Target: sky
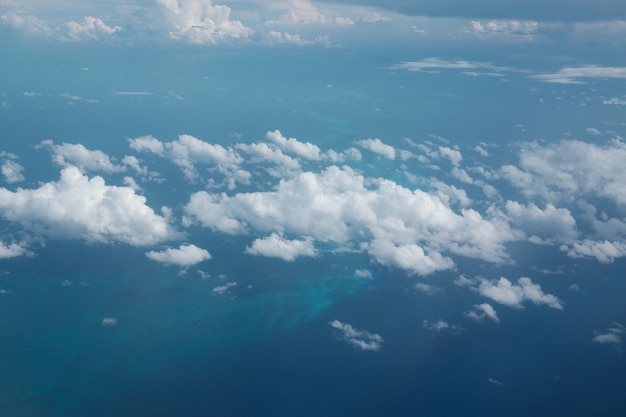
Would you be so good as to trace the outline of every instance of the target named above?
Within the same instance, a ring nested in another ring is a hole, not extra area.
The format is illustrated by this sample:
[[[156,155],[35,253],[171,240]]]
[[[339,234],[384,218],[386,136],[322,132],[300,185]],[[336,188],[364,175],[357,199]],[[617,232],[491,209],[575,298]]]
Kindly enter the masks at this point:
[[[0,414],[9,416],[158,415],[308,416],[323,415],[622,415],[626,411],[624,273],[626,250],[626,3],[614,1],[356,1],[158,0],[82,1],[0,0],[0,126],[0,365]]]

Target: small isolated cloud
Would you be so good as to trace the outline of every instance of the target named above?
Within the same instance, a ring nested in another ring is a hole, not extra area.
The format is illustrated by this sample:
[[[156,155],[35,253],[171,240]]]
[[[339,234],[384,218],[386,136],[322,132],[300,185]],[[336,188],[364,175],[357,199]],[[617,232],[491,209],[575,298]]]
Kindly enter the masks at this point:
[[[535,74],[531,77],[542,82],[565,84],[584,84],[586,79],[604,79],[609,78],[626,79],[626,67],[607,67],[592,65],[588,66],[576,67],[569,67],[563,68],[554,73]]]
[[[343,323],[337,320],[334,320],[329,323],[333,328],[338,330],[338,337],[352,345],[362,350],[369,351],[379,351],[382,347],[384,340],[380,335],[367,332],[367,331],[356,329],[349,324]]]
[[[67,24],[68,32],[70,39],[75,41],[92,40],[100,40],[109,38],[123,29],[118,26],[107,26],[101,19],[90,16],[85,16],[82,22],[71,21]]]
[[[0,167],[0,171],[4,177],[7,183],[14,183],[24,181],[24,177],[23,172],[24,168],[18,163],[11,159],[6,159],[8,160],[3,161]]]
[[[563,302],[553,295],[544,293],[541,289],[541,285],[533,283],[531,279],[527,277],[518,278],[518,285],[514,284],[505,277],[495,280],[480,279],[477,290],[480,294],[497,302],[515,308],[522,308],[525,301],[530,301],[538,305],[544,305],[559,310],[563,309]]]
[[[150,259],[160,263],[178,266],[182,268],[186,268],[201,262],[211,259],[211,255],[207,250],[200,248],[192,244],[187,245],[182,245],[178,248],[169,248],[162,251],[151,251],[146,253],[146,256]]]
[[[149,135],[131,139],[133,138],[128,138],[129,145],[132,149],[138,152],[147,152],[162,156],[165,154],[165,148],[163,143],[157,139],[150,135]]]
[[[500,321],[495,310],[491,305],[487,303],[482,303],[484,304],[474,305],[473,309],[468,311],[464,313],[465,316],[476,321],[481,321],[486,318],[490,318],[492,320],[497,323]]]
[[[239,283],[233,281],[225,284],[221,286],[214,287],[212,291],[214,294],[218,295],[222,295],[227,292],[233,287],[237,286],[238,284]]]
[[[106,317],[102,319],[101,324],[102,326],[107,327],[113,327],[117,325],[118,323],[118,318],[112,317]]]
[[[489,379],[488,377],[488,382],[489,382],[497,386],[501,386],[504,384],[500,381],[490,377]]]
[[[156,0],[158,5],[168,25],[170,39],[196,44],[215,44],[225,41],[248,39],[255,31],[245,26],[239,20],[231,20],[230,16],[231,10],[227,5],[213,5],[211,0]]]
[[[423,320],[422,324],[422,328],[439,333],[449,333],[455,335],[457,335],[465,332],[465,329],[459,326],[450,324],[442,319],[434,321]]]
[[[624,326],[619,323],[615,322],[614,325],[616,326],[609,328],[603,332],[596,331],[596,335],[593,337],[592,341],[596,343],[604,344],[608,344],[613,346],[618,349],[621,349],[622,343],[623,343],[621,335],[625,333],[626,330]]]
[[[396,150],[391,146],[383,143],[380,139],[376,138],[372,139],[361,140],[356,143],[365,149],[380,155],[390,160],[394,160],[396,156]]]
[[[566,251],[568,256],[575,258],[592,257],[602,263],[613,263],[616,258],[622,257],[626,256],[626,242],[622,241],[610,241],[608,240],[598,241],[587,239],[574,242],[570,245],[562,245],[561,250]]]
[[[356,269],[354,273],[355,276],[359,278],[368,279],[372,279],[373,277],[373,275],[371,271],[364,269]]]
[[[126,169],[124,166],[114,164],[110,157],[100,150],[90,150],[81,144],[74,144],[64,143],[57,145],[51,140],[43,140],[36,148],[44,148],[49,150],[52,156],[53,161],[58,165],[62,167],[74,166],[78,168],[83,172],[94,171],[98,171],[108,173],[122,172]]]
[[[269,257],[275,257],[291,262],[300,257],[312,257],[316,256],[313,239],[309,237],[302,240],[295,239],[291,241],[276,233],[272,233],[270,236],[262,239],[256,239],[251,246],[246,248],[245,252],[252,255],[259,255]]]
[[[415,289],[428,295],[433,295],[441,293],[443,291],[441,288],[431,284],[419,283],[415,284]]]

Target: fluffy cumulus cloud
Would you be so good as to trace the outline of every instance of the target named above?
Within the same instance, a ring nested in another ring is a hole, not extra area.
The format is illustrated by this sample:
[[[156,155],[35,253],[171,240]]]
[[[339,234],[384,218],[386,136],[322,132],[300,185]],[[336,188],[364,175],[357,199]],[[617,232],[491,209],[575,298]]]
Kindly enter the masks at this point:
[[[283,151],[295,154],[303,158],[310,160],[319,160],[321,156],[321,151],[319,147],[309,142],[302,142],[295,138],[286,138],[278,129],[273,131],[267,132],[266,137],[269,140],[277,144]]]
[[[465,316],[473,320],[478,321],[482,321],[486,318],[490,319],[497,323],[500,321],[494,308],[490,304],[486,303],[482,303],[474,306],[470,311],[465,312]]]
[[[384,342],[383,338],[378,334],[370,333],[366,331],[355,328],[349,324],[341,322],[337,320],[330,321],[330,326],[337,330],[339,338],[347,342],[353,346],[366,351],[378,351],[381,349]]]
[[[38,146],[38,148],[44,148],[49,150],[55,163],[62,167],[74,166],[78,168],[83,172],[92,171],[98,171],[107,173],[122,172],[126,169],[123,165],[116,165],[107,154],[99,150],[90,150],[81,144],[75,144],[63,143],[59,145],[55,144],[52,140],[44,140]]]
[[[227,41],[246,39],[253,34],[253,30],[247,27],[242,22],[230,19],[231,9],[226,5],[214,5],[211,0],[157,0],[158,5],[163,14],[168,25],[169,34],[172,39],[184,41],[195,44],[216,44],[220,42]]]
[[[90,178],[84,175],[75,166],[62,169],[60,180],[43,184],[37,189],[19,189],[14,192],[0,187],[0,215],[7,220],[16,222],[33,231],[55,237],[82,239],[91,242],[120,242],[132,245],[149,245],[157,243],[176,235],[165,218],[155,213],[146,203],[145,197],[137,195],[131,188],[106,185],[104,179],[98,176]]]
[[[218,194],[201,191],[193,194],[185,208],[184,224],[188,226],[197,222],[206,227],[225,233],[269,232],[311,237],[316,240],[365,250],[376,261],[384,265],[399,267],[416,274],[425,274],[453,267],[453,262],[444,252],[500,263],[510,261],[504,245],[507,241],[516,239],[517,235],[500,217],[484,218],[474,210],[464,209],[458,214],[436,197],[420,190],[411,190],[385,179],[367,179],[348,167],[331,166],[320,173],[302,172],[293,178],[281,180],[274,190],[265,192],[237,193],[233,195]]]
[[[100,18],[96,18],[91,16],[85,16],[82,22],[71,21],[67,24],[68,32],[70,39],[75,41],[84,40],[101,40],[110,37],[119,32],[123,29],[118,26],[109,26],[103,22]]]
[[[576,258],[588,257],[592,257],[603,263],[612,263],[617,258],[626,256],[626,241],[614,241],[602,240],[598,241],[590,239],[583,239],[575,242],[569,245],[563,245],[560,250],[567,252],[568,256]]]
[[[380,155],[387,159],[394,160],[396,157],[396,153],[395,149],[391,146],[383,143],[379,138],[369,139],[361,140],[357,142],[363,148]]]
[[[206,250],[192,244],[187,245],[182,245],[178,248],[170,248],[160,251],[151,251],[146,253],[146,256],[150,259],[163,264],[178,266],[182,268],[186,268],[207,260],[211,259],[210,253]]]
[[[269,237],[254,240],[250,247],[246,248],[245,252],[252,255],[256,255],[279,258],[285,261],[291,262],[300,257],[314,257],[316,254],[312,238],[290,240],[273,232]]]
[[[522,308],[524,302],[529,301],[538,305],[544,305],[556,309],[563,309],[563,302],[553,295],[544,293],[539,284],[533,283],[531,279],[527,277],[523,277],[518,280],[517,284],[514,284],[505,277],[502,277],[496,280],[479,279],[477,289],[481,295],[491,299],[496,302],[515,308]]]
[[[545,241],[570,242],[576,239],[578,233],[576,229],[576,221],[569,210],[564,208],[557,208],[551,204],[547,204],[543,210],[534,204],[525,205],[512,201],[507,201],[505,208],[507,214],[515,224],[529,236],[535,242],[540,243]]]

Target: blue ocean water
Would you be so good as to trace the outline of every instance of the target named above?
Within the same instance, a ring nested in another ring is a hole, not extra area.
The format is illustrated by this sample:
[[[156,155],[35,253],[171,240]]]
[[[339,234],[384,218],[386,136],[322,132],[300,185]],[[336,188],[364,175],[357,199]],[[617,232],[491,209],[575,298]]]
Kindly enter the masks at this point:
[[[521,416],[622,415],[626,407],[623,353],[612,347],[590,343],[594,333],[616,321],[626,324],[624,260],[606,266],[591,260],[570,260],[561,251],[525,244],[509,247],[517,265],[493,265],[474,260],[459,260],[457,269],[426,278],[409,277],[403,272],[371,263],[364,254],[328,254],[291,263],[242,255],[250,236],[229,237],[203,229],[187,231],[189,240],[209,250],[214,258],[182,275],[178,268],[161,266],[145,258],[145,249],[52,240],[37,249],[36,257],[1,260],[0,303],[0,415],[5,416],[373,416]],[[504,163],[514,152],[509,145],[517,140],[558,140],[567,132],[582,135],[587,127],[620,120],[619,109],[603,109],[601,114],[579,104],[581,87],[548,87],[531,83],[523,73],[508,81],[435,73],[411,73],[387,68],[395,63],[424,57],[425,51],[352,52],[338,50],[207,50],[183,48],[101,53],[61,49],[34,54],[12,51],[13,65],[5,72],[4,100],[11,105],[2,109],[2,150],[17,154],[25,168],[26,182],[6,188],[31,187],[59,176],[46,151],[34,148],[42,139],[82,144],[121,158],[130,152],[127,139],[149,134],[168,142],[185,132],[212,143],[255,142],[271,129],[338,151],[352,147],[357,140],[376,137],[407,150],[406,137],[417,143],[444,139],[467,150],[483,141],[500,146],[489,150]],[[498,307],[501,324],[477,324],[463,316],[464,311],[485,299],[452,283],[461,274],[491,278],[533,276],[547,293],[558,294],[567,307],[561,312],[530,305],[522,311]],[[167,178],[167,187],[144,183],[148,204],[155,208],[167,204],[179,216],[191,193],[203,187],[186,183],[179,169],[155,157],[144,156]],[[336,319],[385,337],[380,352],[363,352],[340,340],[328,323]],[[394,162],[366,153],[355,167],[373,177],[381,176],[415,188]],[[423,321],[446,320],[464,331],[441,333],[424,329]],[[411,160],[406,169],[418,177],[445,175]],[[429,296],[414,290],[416,281],[437,285],[442,293]],[[372,271],[372,280],[355,277],[358,268]],[[563,274],[539,273],[566,264]],[[214,288],[236,282],[220,296]],[[117,319],[113,326],[102,325],[105,318]]]

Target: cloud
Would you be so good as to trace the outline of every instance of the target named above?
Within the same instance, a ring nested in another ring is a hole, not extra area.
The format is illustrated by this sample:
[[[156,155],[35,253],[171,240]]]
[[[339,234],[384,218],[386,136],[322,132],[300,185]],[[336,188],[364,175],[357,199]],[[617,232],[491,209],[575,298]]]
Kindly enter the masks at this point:
[[[489,382],[493,384],[498,386],[502,386],[503,384],[502,382],[493,378],[488,378],[488,382]]]
[[[3,161],[0,167],[0,171],[4,177],[7,183],[14,183],[24,181],[24,176],[22,173],[24,169],[20,164],[11,159],[6,159],[8,160]]]
[[[101,19],[90,16],[86,16],[81,23],[70,21],[67,25],[70,39],[75,41],[90,40],[100,40],[104,38],[109,38],[118,32],[122,31],[122,27],[116,26],[111,27],[105,24]]]
[[[291,262],[300,257],[314,257],[316,254],[312,238],[307,238],[300,240],[296,239],[292,240],[287,239],[273,232],[270,236],[262,239],[256,239],[251,246],[246,248],[245,252],[252,255],[259,255],[269,257],[276,257],[288,262]]]
[[[286,138],[278,129],[273,131],[267,131],[266,138],[279,146],[283,151],[293,153],[305,159],[316,161],[321,158],[321,152],[319,147],[309,142],[302,142],[294,138]]]
[[[286,13],[282,14],[279,19],[266,21],[266,25],[285,25],[290,26],[315,25],[322,25],[326,26],[330,25],[337,26],[351,26],[355,23],[351,18],[336,16],[330,16],[329,13],[320,12],[309,0],[290,0],[289,5],[286,9]]]
[[[626,241],[610,241],[606,240],[600,241],[596,241],[589,239],[584,239],[571,244],[562,246],[561,250],[566,251],[568,256],[576,258],[589,257],[596,258],[599,262],[607,264],[613,262],[617,258],[626,256]]]
[[[500,0],[478,0],[471,2],[452,0],[426,1],[398,0],[340,0],[339,3],[378,7],[404,14],[437,17],[444,17],[474,19],[503,19],[553,21],[611,21],[621,19],[626,19],[626,5],[612,0],[599,0],[592,3],[585,0],[552,0],[548,2],[540,0],[529,0],[522,2],[504,2]],[[337,0],[319,0],[323,2],[337,3]]]
[[[354,275],[359,278],[368,279],[372,279],[373,277],[373,275],[371,271],[364,269],[357,269],[354,271]]]
[[[350,325],[336,320],[334,320],[329,323],[333,328],[338,330],[338,334],[339,338],[362,350],[369,351],[379,351],[382,347],[384,340],[380,335],[367,332],[367,331],[356,329]]]
[[[464,313],[465,316],[476,321],[481,321],[486,318],[490,318],[492,320],[497,323],[500,321],[495,310],[491,305],[487,303],[482,303],[484,304],[474,305],[473,309],[468,311]]]
[[[156,214],[146,204],[146,198],[138,195],[131,188],[106,185],[104,180],[100,177],[89,178],[81,173],[78,168],[70,166],[62,170],[59,181],[46,183],[35,189],[19,189],[14,192],[0,187],[0,215],[10,221],[20,222],[27,229],[50,236],[85,240],[89,242],[107,243],[118,242],[139,246],[155,244],[176,235],[163,217]]]
[[[148,258],[157,262],[169,265],[175,265],[182,268],[186,268],[207,260],[211,259],[211,255],[207,250],[200,248],[192,244],[187,245],[182,245],[178,248],[170,248],[160,251],[152,251],[145,253]]]
[[[389,69],[398,69],[416,72],[436,72],[440,70],[460,70],[469,74],[468,70],[473,70],[472,73],[478,70],[486,70],[497,73],[507,71],[514,71],[513,69],[506,67],[500,67],[488,62],[484,62],[461,60],[447,60],[436,57],[431,57],[420,60],[400,62],[389,67]]]
[[[302,172],[292,178],[281,180],[273,191],[238,193],[230,195],[200,191],[192,194],[186,207],[183,223],[188,226],[198,222],[203,226],[225,233],[234,234],[254,231],[258,233],[284,233],[299,236],[309,236],[318,241],[333,242],[346,247],[360,247],[379,263],[402,268],[412,273],[425,274],[453,267],[453,262],[449,257],[442,255],[442,251],[498,263],[509,262],[503,243],[518,237],[500,217],[486,219],[472,209],[462,209],[459,215],[436,197],[420,190],[412,191],[388,180],[378,179],[367,179],[347,167],[330,166],[321,173]]]
[[[84,173],[88,171],[99,171],[107,173],[123,172],[126,168],[121,165],[115,165],[105,153],[99,150],[90,150],[81,144],[74,144],[64,143],[60,145],[56,145],[52,140],[43,140],[36,148],[45,148],[49,150],[52,155],[53,161],[58,165],[62,167],[74,166],[80,169]]]
[[[551,204],[547,204],[543,210],[531,203],[527,205],[523,205],[517,202],[511,201],[507,201],[505,208],[508,215],[512,222],[538,243],[547,241],[570,242],[577,238],[576,221],[569,210],[564,208],[557,208]]]
[[[390,160],[394,160],[396,156],[395,150],[392,146],[385,144],[378,138],[370,139],[361,140],[357,142],[363,148],[380,155]]]
[[[0,15],[0,26],[8,27],[20,31],[35,35],[47,35],[52,33],[53,31],[47,23],[40,19],[32,15],[20,13],[12,12]]]
[[[587,66],[577,67],[569,67],[563,68],[555,73],[548,73],[532,75],[531,77],[537,80],[550,83],[569,84],[584,84],[584,79],[604,79],[609,78],[626,79],[626,67],[607,67],[592,65]]]
[[[608,105],[626,105],[626,99],[624,99],[615,97],[613,98],[603,100],[603,104]]]
[[[503,176],[528,196],[533,197],[539,196],[549,202],[572,202],[582,197],[598,197],[607,198],[622,206],[626,206],[626,166],[623,162],[626,158],[626,144],[617,138],[601,144],[588,143],[577,140],[564,140],[543,146],[535,142],[521,145],[520,158],[520,167],[503,167]]]
[[[1,241],[0,242],[0,259],[6,259],[18,257],[28,255],[30,255],[30,253],[24,245],[25,244],[11,243],[7,244]]]
[[[163,143],[157,139],[150,135],[148,135],[132,139],[132,138],[127,139],[131,148],[138,152],[147,152],[155,154],[161,156],[165,156],[165,147]]]
[[[442,292],[442,288],[435,286],[431,284],[418,283],[414,286],[418,291],[422,292],[428,295],[433,295],[438,294]]]
[[[452,325],[447,322],[443,320],[439,319],[440,320],[433,321],[423,320],[422,324],[422,328],[440,333],[444,332],[456,335],[464,333],[466,329],[456,325]]]
[[[618,349],[620,349],[623,343],[621,335],[626,331],[624,327],[619,323],[616,322],[614,327],[609,328],[604,333],[596,332],[596,334],[591,341],[602,344],[608,344],[612,345]]]
[[[238,284],[239,283],[232,281],[234,282],[229,282],[221,286],[214,287],[212,291],[213,293],[218,295],[222,295],[227,292],[233,287],[237,286]]]
[[[224,41],[245,40],[255,32],[239,21],[230,19],[231,8],[224,5],[213,5],[210,0],[156,0],[158,6],[167,21],[170,38],[194,44],[216,44]]]
[[[563,309],[563,302],[555,296],[550,294],[546,294],[541,290],[541,286],[532,282],[531,278],[523,277],[518,279],[518,285],[514,284],[505,277],[502,277],[496,281],[496,280],[479,279],[479,283],[477,289],[480,294],[497,302],[515,308],[522,308],[525,301],[529,301],[539,305],[544,305],[559,310]]]

